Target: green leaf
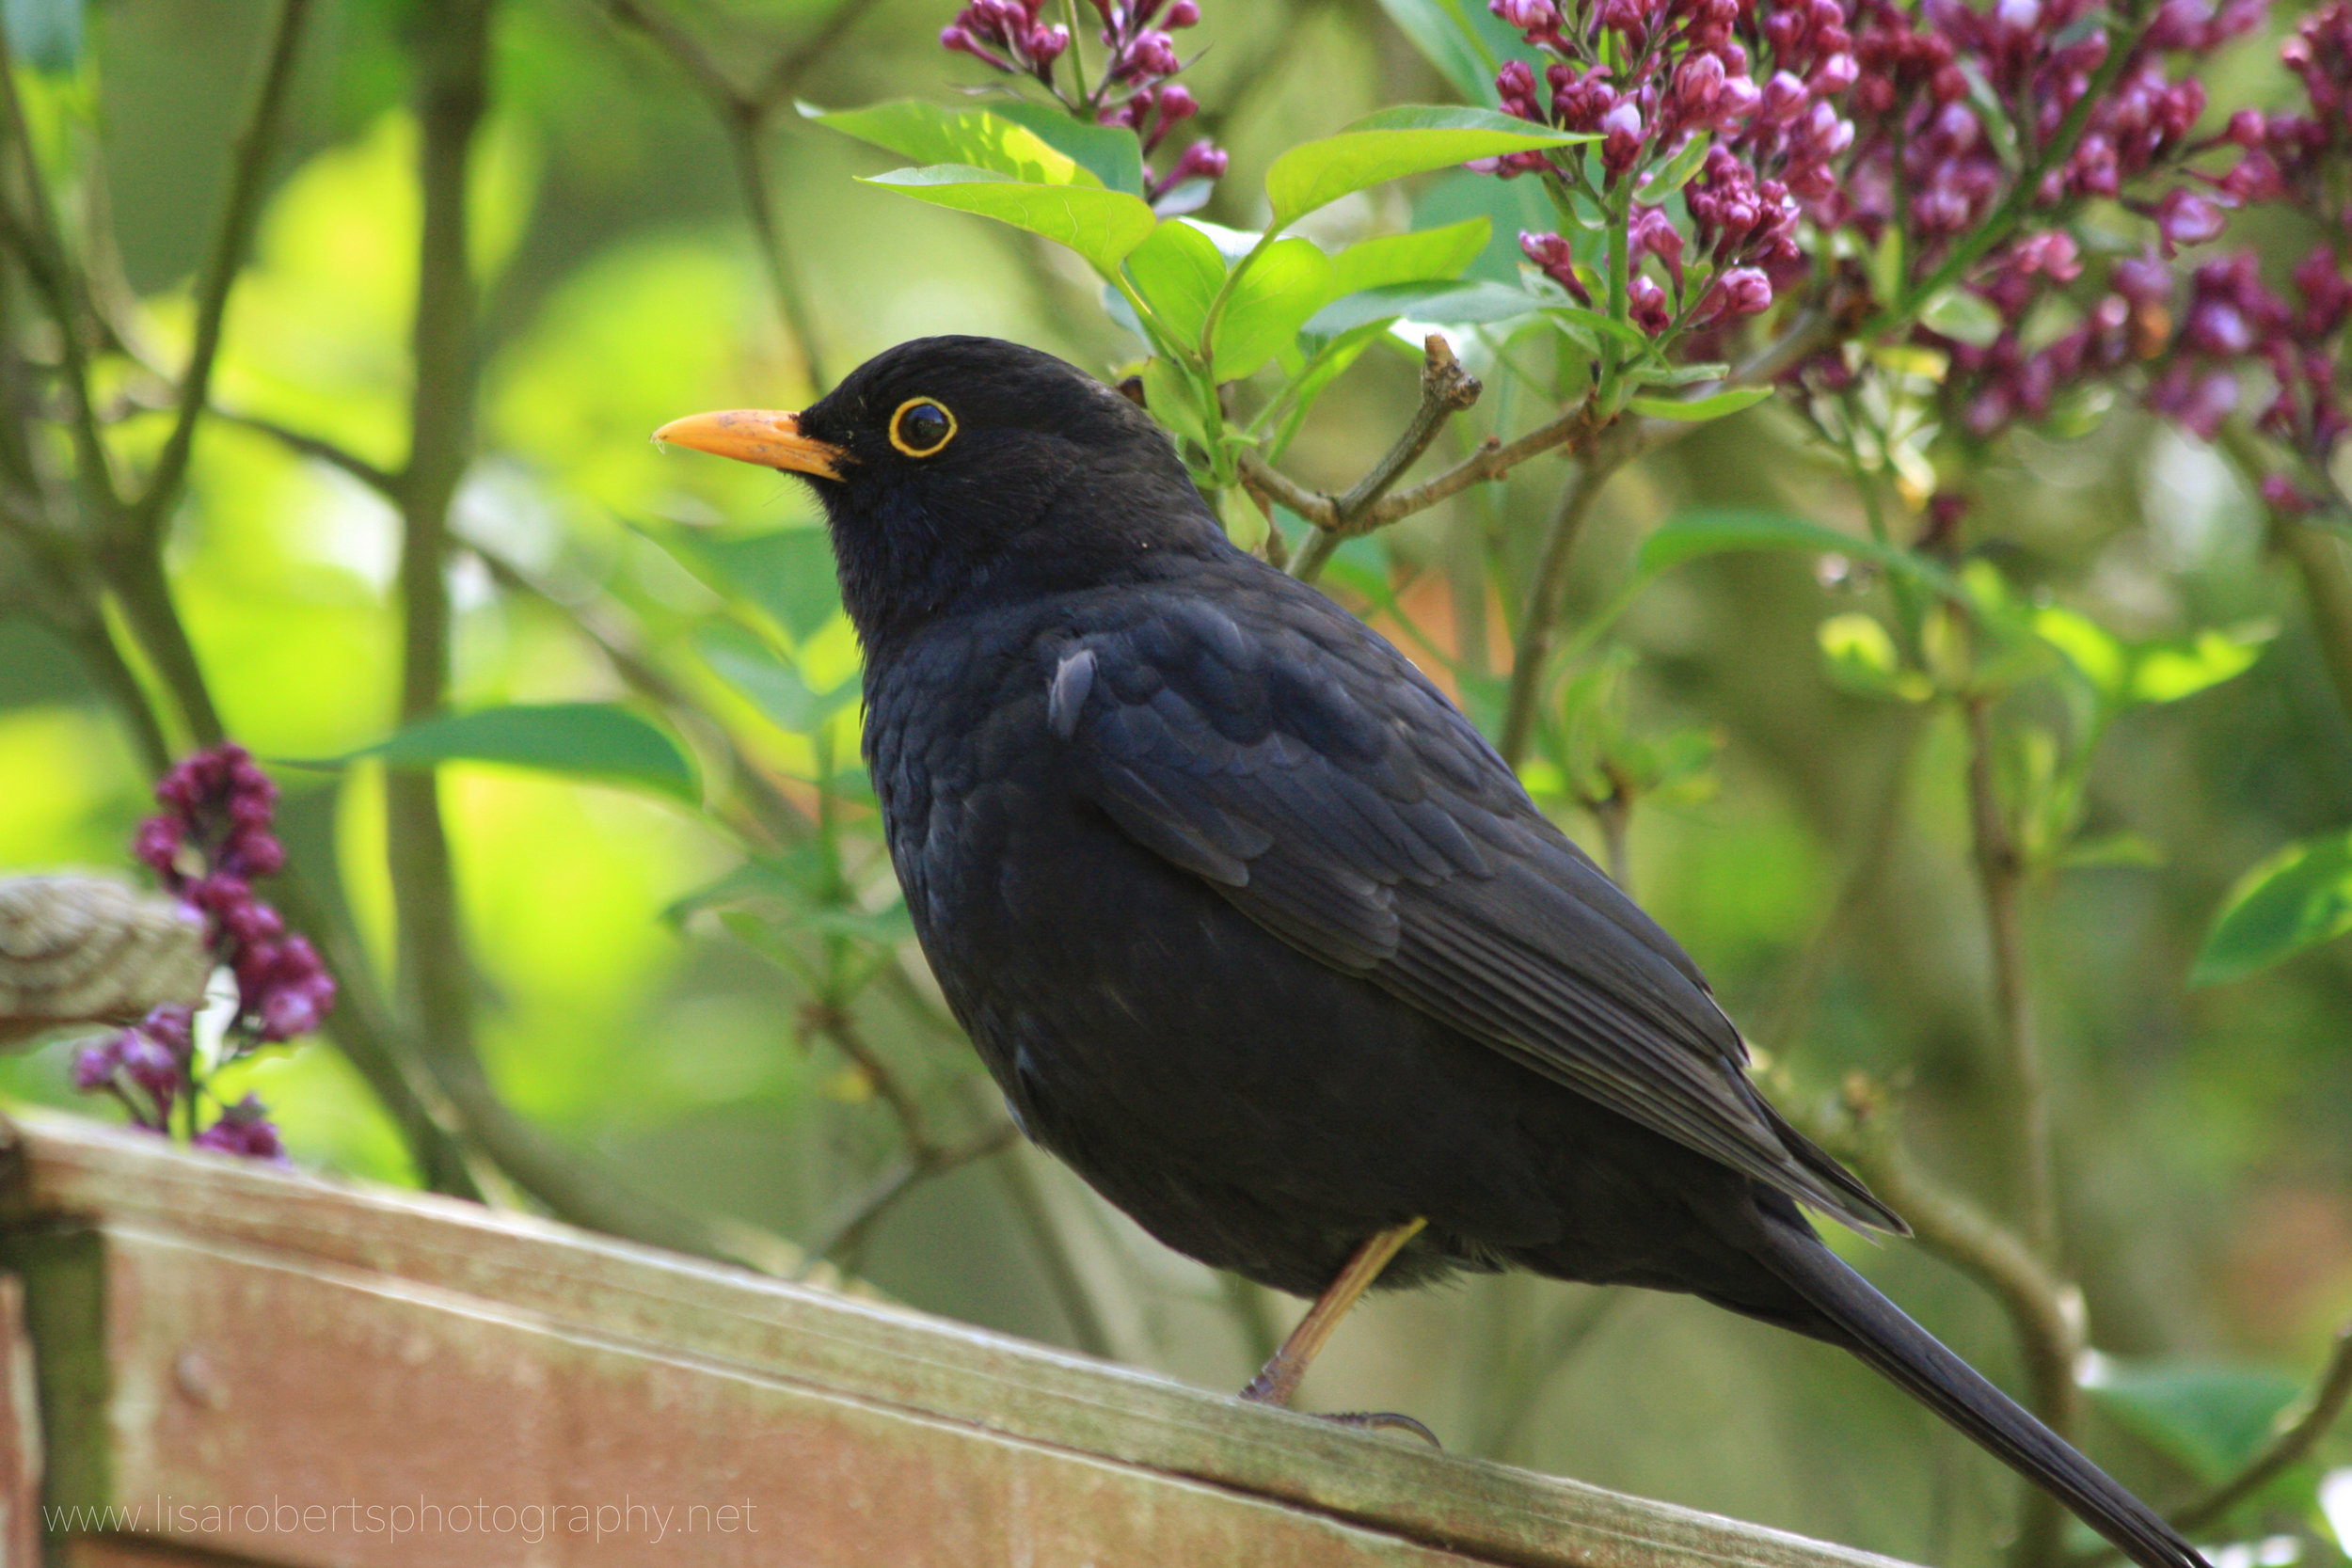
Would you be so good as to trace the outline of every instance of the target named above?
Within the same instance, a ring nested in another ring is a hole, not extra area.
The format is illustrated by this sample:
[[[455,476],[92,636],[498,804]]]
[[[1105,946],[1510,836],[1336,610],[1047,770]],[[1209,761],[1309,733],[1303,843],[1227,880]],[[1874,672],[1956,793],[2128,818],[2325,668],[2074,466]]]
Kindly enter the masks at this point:
[[[1308,334],[1327,338],[1340,335],[1370,323],[1406,317],[1437,325],[1474,325],[1522,318],[1540,308],[1541,302],[1518,291],[1493,284],[1436,282],[1398,283],[1350,293],[1323,308],[1305,325]]]
[[[820,729],[829,718],[858,697],[859,681],[854,677],[821,694],[810,689],[794,665],[781,658],[756,638],[732,624],[720,622],[697,629],[693,639],[695,648],[712,671],[747,697],[781,728],[792,734],[810,735]]]
[[[873,912],[839,902],[833,871],[820,847],[813,844],[789,850],[773,859],[753,859],[707,885],[683,895],[664,911],[662,918],[675,927],[703,910],[744,911],[773,930],[805,930],[892,946],[913,935],[911,920],[901,897]],[[758,927],[735,929],[742,937]]]
[[[1489,14],[1481,0],[1379,0],[1391,20],[1465,100],[1492,106],[1498,102],[1494,80],[1500,62],[1515,55],[1519,40],[1516,32]]]
[[[1980,296],[1963,289],[1953,288],[1940,293],[1922,307],[1918,314],[1922,325],[1946,337],[1977,347],[1989,346],[2000,337],[2005,325],[1998,311]]]
[[[1277,229],[1353,192],[1400,177],[1486,157],[1597,139],[1589,134],[1556,132],[1486,109],[1411,105],[1377,112],[1333,136],[1295,147],[1278,158],[1266,173],[1266,187]]]
[[[1702,422],[1720,419],[1750,407],[1773,395],[1771,388],[1740,388],[1695,399],[1655,397],[1633,397],[1627,406],[1636,414],[1680,422]]]
[[[1105,187],[1141,196],[1145,188],[1140,141],[1134,131],[1123,126],[1099,125],[1073,117],[1057,106],[1025,100],[993,102],[985,112],[1017,123],[1092,173]],[[959,161],[946,157],[935,161]]]
[[[2137,702],[2159,704],[2173,702],[2235,677],[2254,664],[2274,630],[2264,626],[2232,631],[2204,628],[2187,644],[2160,644],[2141,650],[2130,674],[2129,694]]]
[[[968,166],[1033,184],[1112,186],[1088,164],[1009,112],[1001,114],[988,109],[948,110],[915,99],[903,99],[862,108],[827,112],[802,107],[804,116],[856,138],[927,165]],[[1118,132],[1134,148],[1133,133]]]
[[[1712,140],[1711,135],[1701,133],[1691,135],[1683,148],[1669,162],[1648,172],[1637,189],[1634,199],[1645,205],[1657,205],[1688,183],[1703,165]]]
[[[1239,379],[1252,373],[1293,340],[1302,326],[1331,296],[1333,266],[1329,258],[1310,241],[1294,237],[1270,244],[1236,280],[1216,325],[1213,337],[1213,378],[1219,382]]]
[[[1342,296],[1364,290],[1406,283],[1454,279],[1484,251],[1491,235],[1491,220],[1481,216],[1439,228],[1364,240],[1333,256],[1335,293]]]
[[[2280,1413],[2296,1401],[2303,1389],[2296,1378],[2270,1369],[2189,1360],[2129,1363],[2096,1357],[2082,1383],[2088,1395],[2107,1416],[2182,1464],[2207,1484],[2217,1483],[2240,1471],[2264,1446]]]
[[[2189,980],[2196,986],[2224,983],[2247,977],[2307,949],[2352,930],[2352,831],[2324,835],[2291,845],[2249,871],[2228,896],[2199,954]]]
[[[927,202],[988,216],[1065,245],[1103,271],[1108,272],[1148,237],[1159,220],[1141,198],[1127,193],[1080,185],[1024,182],[984,168],[953,164],[898,170],[861,180]]]
[[[1125,264],[1131,279],[1180,347],[1190,350],[1198,344],[1207,311],[1227,276],[1227,265],[1215,242],[1196,226],[1180,218],[1160,221],[1150,236],[1127,257]]]
[[[1165,356],[1155,356],[1145,363],[1142,372],[1147,411],[1163,426],[1207,451],[1209,445],[1205,423],[1192,395],[1191,385],[1177,366]]]
[[[1963,589],[1938,563],[1913,552],[1780,514],[1726,509],[1690,512],[1676,515],[1650,535],[1637,555],[1636,570],[1644,576],[1654,575],[1699,556],[1746,550],[1782,550],[1813,554],[1835,553],[1868,562],[1945,596],[1958,596]]]
[[[1893,638],[1881,622],[1869,615],[1856,612],[1829,617],[1817,628],[1817,638],[1835,685],[1872,696],[1890,696],[1912,702],[1924,701],[1934,692],[1931,685],[1920,672],[1904,668]]]
[[[296,765],[335,768],[371,755],[396,768],[424,768],[451,760],[510,765],[555,773],[636,784],[691,803],[699,796],[694,771],[686,755],[667,734],[629,709],[604,704],[576,703],[497,707],[422,721],[375,744],[332,760]]]
[[[732,536],[668,530],[649,534],[699,578],[723,596],[750,604],[771,619],[798,644],[823,628],[842,608],[828,533],[819,526]]]
[[[1584,334],[1613,337],[1629,347],[1646,351],[1650,345],[1646,336],[1629,324],[1581,307],[1543,302],[1543,309],[1547,317],[1565,325],[1579,329]]]
[[[2064,655],[2100,694],[2111,700],[2123,694],[2129,672],[2128,653],[2114,636],[2078,612],[2056,605],[2036,610],[2031,620],[2034,632]]]

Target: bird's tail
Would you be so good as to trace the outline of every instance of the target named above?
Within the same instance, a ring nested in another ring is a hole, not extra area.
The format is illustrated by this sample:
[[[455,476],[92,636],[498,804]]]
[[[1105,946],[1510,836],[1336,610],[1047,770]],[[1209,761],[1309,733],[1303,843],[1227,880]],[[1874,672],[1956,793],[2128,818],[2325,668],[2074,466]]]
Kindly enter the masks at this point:
[[[1995,1456],[2053,1495],[2141,1568],[2209,1568],[2195,1549],[2157,1515],[1907,1317],[1808,1231],[1769,1221],[1764,1227],[1772,1242],[1763,1260],[1831,1322],[1848,1348]]]

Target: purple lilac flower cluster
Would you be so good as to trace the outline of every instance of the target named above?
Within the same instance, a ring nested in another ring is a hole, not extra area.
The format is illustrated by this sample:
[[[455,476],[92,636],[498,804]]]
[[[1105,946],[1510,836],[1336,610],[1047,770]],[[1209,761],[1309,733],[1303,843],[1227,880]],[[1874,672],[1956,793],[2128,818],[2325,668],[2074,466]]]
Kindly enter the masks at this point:
[[[2002,334],[1987,348],[1951,345],[1956,373],[1948,387],[1963,429],[1980,438],[2048,411],[2055,389],[2087,374],[2115,374],[2136,364],[2148,364],[2147,406],[2208,441],[2248,400],[2247,373],[2266,372],[2269,392],[2253,423],[2318,474],[2352,425],[2339,383],[2344,332],[2352,316],[2352,273],[2340,247],[2352,233],[2340,186],[2352,103],[2352,0],[2333,0],[2301,23],[2280,52],[2309,100],[2310,113],[2236,112],[2219,135],[2193,141],[2187,132],[2204,100],[2194,79],[2167,83],[2151,59],[2131,62],[2111,99],[2099,107],[2066,176],[2072,192],[2089,167],[2092,194],[2113,194],[2106,179],[2154,172],[2179,181],[2153,200],[2124,198],[2155,224],[2157,250],[2115,261],[2078,325],[2031,352],[2021,346],[2022,327],[2045,284],[2068,284],[2082,269],[2064,230],[2030,234],[2006,247],[1970,286],[1999,313]],[[2230,211],[2267,201],[2318,224],[2322,236],[2280,288],[2267,281],[2250,249],[2204,260],[2182,280],[2167,261],[2177,250],[2220,238]],[[2213,10],[2172,0],[2141,36],[2138,51],[2201,53],[2252,26],[2262,16],[2258,0],[2225,0]],[[2302,480],[2274,473],[2262,483],[2266,500],[2295,515],[2321,504]],[[2235,150],[2235,160],[2220,173],[2201,172],[2182,161]]]
[[[1542,83],[1526,61],[1508,61],[1496,78],[1502,108],[1517,118],[1599,135],[1600,189],[1607,191],[1681,152],[1694,135],[1715,138],[1683,193],[1692,230],[1687,241],[1661,206],[1635,204],[1629,223],[1633,261],[1655,260],[1675,292],[1673,304],[1657,277],[1640,270],[1627,280],[1631,318],[1654,336],[1676,325],[1707,329],[1768,309],[1777,289],[1804,268],[1796,239],[1802,198],[1825,201],[1836,192],[1836,165],[1855,135],[1837,104],[1859,71],[1840,0],[1601,0],[1565,11],[1553,0],[1490,0],[1490,8],[1545,57]],[[1530,261],[1588,305],[1590,288],[1577,277],[1571,247],[1558,233],[1523,233],[1519,243]],[[1505,177],[1531,171],[1560,178],[1562,168],[1541,153],[1523,153],[1482,165]],[[1694,299],[1686,297],[1686,250],[1708,269],[1708,286]]]
[[[277,911],[253,894],[252,879],[275,874],[284,864],[284,848],[272,831],[278,788],[243,748],[230,743],[187,758],[155,786],[162,812],[142,821],[134,842],[135,856],[154,871],[165,888],[202,914],[212,949],[238,980],[238,1007],[226,1034],[226,1059],[314,1030],[334,1005],[337,984],[308,940],[288,930]],[[170,1006],[153,1010],[140,1022],[83,1049],[72,1069],[78,1089],[112,1094],[123,1102],[135,1124],[163,1132],[181,1110],[193,1121],[201,1085],[189,1008]],[[193,1140],[200,1147],[270,1158],[282,1157],[278,1134],[251,1096],[222,1110]]]
[[[1104,51],[1102,76],[1089,93],[1066,92],[1057,80],[1057,65],[1071,49],[1070,27],[1042,21],[1043,0],[972,0],[940,34],[942,47],[976,57],[1005,73],[1034,78],[1073,114],[1136,131],[1148,159],[1178,126],[1197,115],[1199,105],[1187,87],[1171,80],[1189,64],[1178,55],[1172,33],[1197,24],[1200,13],[1196,0],[1089,0],[1103,22],[1100,37]],[[1191,142],[1164,171],[1147,175],[1147,194],[1154,202],[1190,181],[1215,181],[1226,171],[1227,154],[1207,139]]]

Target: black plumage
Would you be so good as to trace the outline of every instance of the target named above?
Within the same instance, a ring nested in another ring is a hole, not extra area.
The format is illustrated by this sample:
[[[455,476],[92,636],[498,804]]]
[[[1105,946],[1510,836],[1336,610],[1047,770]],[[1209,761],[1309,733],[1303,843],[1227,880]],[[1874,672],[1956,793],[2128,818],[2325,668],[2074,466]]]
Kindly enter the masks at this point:
[[[1861,1227],[1901,1231],[1901,1221],[1771,1108],[1746,1076],[1746,1047],[1690,958],[1535,808],[1501,757],[1398,650],[1327,598],[1229,544],[1161,432],[1131,403],[1054,357],[987,339],[942,337],[885,352],[799,417],[707,416],[703,420],[780,420],[782,448],[745,451],[673,425],[670,437],[808,473],[828,515],[846,603],[866,647],[866,752],[914,923],[941,985],[1024,1130],[1169,1246],[1272,1287],[1314,1296],[1375,1232],[1426,1219],[1382,1275],[1387,1286],[1499,1267],[1690,1293],[1851,1350],[2058,1497],[2148,1568],[2189,1568],[2202,1560],[2154,1515],[1904,1317],[1818,1241],[1800,1204]]]

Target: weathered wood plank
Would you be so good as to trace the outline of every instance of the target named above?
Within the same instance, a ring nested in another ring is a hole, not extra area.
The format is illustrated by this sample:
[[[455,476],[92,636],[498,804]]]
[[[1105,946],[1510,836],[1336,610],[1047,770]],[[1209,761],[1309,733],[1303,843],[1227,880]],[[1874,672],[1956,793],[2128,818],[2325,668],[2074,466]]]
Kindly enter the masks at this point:
[[[398,1376],[402,1345],[434,1366],[464,1367],[481,1410],[524,1424],[484,1453],[536,1454],[551,1475],[590,1463],[611,1402],[639,1399],[652,1419],[700,1485],[788,1453],[803,1467],[836,1449],[896,1479],[863,1494],[878,1528],[909,1522],[888,1500],[894,1487],[945,1507],[933,1471],[968,1471],[953,1517],[985,1535],[992,1550],[955,1561],[1022,1561],[1016,1495],[1056,1499],[1048,1513],[1117,1531],[1114,1514],[1152,1523],[1120,1542],[1132,1558],[1090,1547],[1095,1563],[1232,1560],[1211,1535],[1182,1555],[1165,1548],[1179,1515],[1215,1531],[1254,1520],[1242,1560],[1307,1562],[1475,1560],[1588,1568],[1883,1568],[1886,1559],[1371,1436],[919,1315],[431,1197],[358,1190],[164,1148],[150,1139],[44,1119],[24,1128],[0,1217],[20,1227],[82,1222],[102,1238],[114,1384],[105,1396],[113,1470],[85,1466],[91,1485],[116,1501],[271,1462],[268,1431],[299,1417],[312,1461],[347,1448],[420,1464],[468,1451],[469,1424],[427,1397],[439,1373]],[[300,1339],[309,1379],[326,1378],[337,1362],[293,1303],[343,1326],[369,1371],[335,1392],[325,1382],[276,1382],[262,1349]],[[209,1323],[191,1371],[167,1344],[173,1324]],[[540,1370],[493,1399],[498,1365]],[[417,1338],[378,1342],[358,1325],[397,1322]],[[343,1407],[369,1414],[332,1442],[326,1425]],[[175,1382],[226,1391],[223,1412],[209,1408]],[[403,1385],[427,1391],[417,1405],[379,1404]],[[1348,1550],[1356,1556],[1268,1556],[1271,1539],[1297,1553]],[[262,1444],[226,1465],[223,1444]],[[798,1504],[848,1528],[813,1495]],[[793,1464],[761,1482],[789,1491]],[[262,1541],[214,1543],[262,1556]]]

